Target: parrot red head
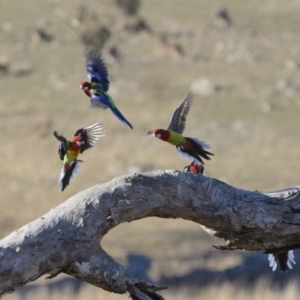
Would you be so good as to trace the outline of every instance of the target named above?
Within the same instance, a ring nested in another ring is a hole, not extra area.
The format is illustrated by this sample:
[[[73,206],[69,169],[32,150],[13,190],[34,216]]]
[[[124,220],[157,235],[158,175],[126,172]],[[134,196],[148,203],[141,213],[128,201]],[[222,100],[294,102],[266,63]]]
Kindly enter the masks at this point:
[[[82,137],[80,136],[73,136],[71,140],[72,143],[76,143],[77,146],[81,146],[84,142]]]
[[[92,88],[91,83],[87,82],[81,82],[80,88],[83,90],[88,97],[91,97],[91,93],[90,92]]]
[[[193,161],[190,165],[185,167],[184,170],[186,172],[196,173],[199,174],[203,174],[204,168],[205,167],[201,164],[195,161]]]
[[[159,129],[155,129],[153,130],[148,132],[149,135],[156,137],[164,141],[167,141],[168,140],[170,136],[170,132],[167,130]]]

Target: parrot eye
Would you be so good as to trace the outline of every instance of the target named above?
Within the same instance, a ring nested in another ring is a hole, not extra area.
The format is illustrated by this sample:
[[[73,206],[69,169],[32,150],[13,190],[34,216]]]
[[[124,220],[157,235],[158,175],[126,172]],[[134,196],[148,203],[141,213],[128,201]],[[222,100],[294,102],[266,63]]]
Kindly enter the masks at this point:
[[[81,146],[82,143],[79,141],[78,142],[77,140],[76,145]]]
[[[156,134],[157,139],[158,138],[161,138],[161,134]]]

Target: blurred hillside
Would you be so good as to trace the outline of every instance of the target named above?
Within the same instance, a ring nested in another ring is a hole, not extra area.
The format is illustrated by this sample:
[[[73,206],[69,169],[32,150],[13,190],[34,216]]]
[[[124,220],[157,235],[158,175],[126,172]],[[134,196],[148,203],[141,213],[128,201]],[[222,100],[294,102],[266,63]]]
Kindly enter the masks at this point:
[[[171,115],[189,89],[195,93],[195,99],[187,121],[186,135],[201,138],[212,146],[213,160],[206,163],[205,175],[217,178],[237,187],[252,190],[273,190],[299,185],[298,175],[292,171],[300,162],[299,146],[300,110],[300,50],[299,19],[300,1],[258,0],[246,1],[200,1],[196,0],[174,1],[143,0],[135,10],[125,10],[118,0],[89,1],[69,0],[40,1],[36,0],[19,1],[1,0],[0,5],[0,87],[1,91],[0,114],[0,127],[2,138],[0,180],[1,195],[0,228],[1,237],[45,213],[74,194],[93,185],[108,181],[117,176],[135,172],[146,172],[158,169],[182,169],[189,162],[178,156],[174,148],[156,139],[149,138],[146,133],[150,129],[168,126]],[[104,242],[107,251],[123,262],[130,250],[154,258],[150,273],[153,278],[188,273],[193,266],[224,269],[239,263],[244,254],[221,252],[212,249],[210,245],[224,243],[204,234],[196,224],[179,220],[157,220],[152,218],[120,226],[107,235]],[[133,125],[134,130],[128,130],[108,111],[90,109],[88,99],[79,88],[80,82],[87,79],[83,62],[84,48],[94,43],[102,52],[109,71],[111,83],[109,92],[122,112]],[[63,193],[58,192],[58,177],[62,166],[57,154],[57,142],[52,135],[53,129],[69,137],[78,129],[98,121],[104,123],[106,135],[94,148],[84,153],[80,172]],[[199,257],[205,253],[214,253],[208,258]],[[265,255],[263,264],[268,265]]]

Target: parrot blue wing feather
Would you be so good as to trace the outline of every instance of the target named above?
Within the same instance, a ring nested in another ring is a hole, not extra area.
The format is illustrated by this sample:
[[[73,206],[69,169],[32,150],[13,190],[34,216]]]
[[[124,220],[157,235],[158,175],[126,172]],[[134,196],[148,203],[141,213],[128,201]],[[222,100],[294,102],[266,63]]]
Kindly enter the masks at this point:
[[[86,68],[87,74],[91,82],[95,81],[101,84],[105,92],[109,90],[109,85],[108,72],[106,66],[99,53],[97,49],[93,48],[92,48],[86,52]]]
[[[105,109],[112,106],[109,100],[106,96],[102,95],[97,95],[93,94],[90,99],[90,102],[92,107],[96,107]]]
[[[84,133],[84,129],[82,128],[80,129],[78,129],[73,135],[73,137],[81,135]]]

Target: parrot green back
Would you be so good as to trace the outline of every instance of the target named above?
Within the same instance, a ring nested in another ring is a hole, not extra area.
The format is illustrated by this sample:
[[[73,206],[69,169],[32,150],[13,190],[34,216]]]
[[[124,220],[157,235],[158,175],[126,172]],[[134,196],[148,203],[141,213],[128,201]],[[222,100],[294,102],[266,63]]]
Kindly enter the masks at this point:
[[[92,88],[92,94],[104,95],[106,96],[106,93],[103,88],[101,84],[96,82],[92,82],[91,84]]]
[[[101,84],[96,82],[92,82],[91,84],[92,88],[92,92],[91,93],[95,95],[105,96],[105,97],[109,99],[109,101],[112,105],[112,107],[115,107],[115,104],[113,100],[109,94],[105,92]]]
[[[180,134],[176,132],[169,130],[170,134],[169,138],[167,142],[168,142],[176,146],[180,145],[185,143],[186,139]]]

